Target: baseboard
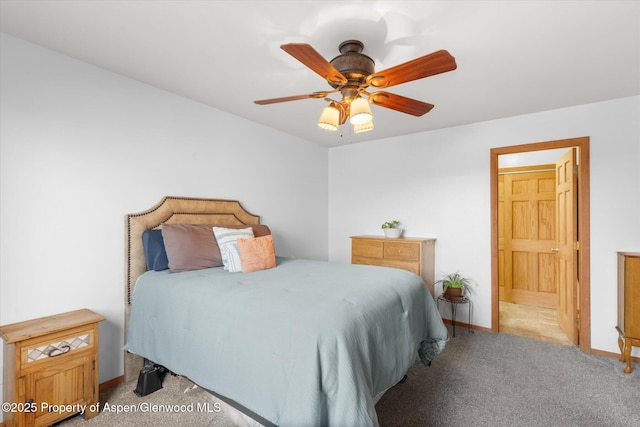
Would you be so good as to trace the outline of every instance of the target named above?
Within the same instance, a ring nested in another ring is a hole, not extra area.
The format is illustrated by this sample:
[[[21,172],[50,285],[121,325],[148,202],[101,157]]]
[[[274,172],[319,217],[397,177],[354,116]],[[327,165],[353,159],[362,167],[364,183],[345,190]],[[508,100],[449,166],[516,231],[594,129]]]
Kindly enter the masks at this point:
[[[614,358],[619,360],[621,356],[619,353],[615,353],[601,350],[594,349],[590,349],[590,353],[595,355],[607,357]],[[631,356],[631,361],[635,363],[640,364],[640,359],[639,357],[635,357]],[[620,366],[624,366],[622,363],[622,361]]]
[[[489,328],[481,327],[476,325],[470,324],[470,329],[474,330],[478,330],[487,332],[491,332],[493,331]],[[469,328],[469,324],[467,323],[456,320],[456,328],[460,327],[461,328]],[[449,319],[444,319],[445,318],[442,319],[445,324],[452,325],[452,321]]]
[[[124,375],[120,376],[104,382],[99,385],[99,393],[102,393],[116,387],[120,384],[124,382]]]

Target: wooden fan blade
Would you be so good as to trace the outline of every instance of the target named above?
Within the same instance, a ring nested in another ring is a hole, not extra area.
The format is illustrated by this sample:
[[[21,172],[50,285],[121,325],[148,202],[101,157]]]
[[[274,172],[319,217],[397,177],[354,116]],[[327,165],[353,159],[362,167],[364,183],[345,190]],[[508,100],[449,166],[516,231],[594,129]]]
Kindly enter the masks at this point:
[[[301,43],[292,43],[281,45],[281,48],[295,58],[329,82],[332,83],[347,84],[347,79],[311,46],[309,44]]]
[[[369,99],[372,104],[391,109],[416,116],[421,116],[430,111],[434,106],[434,105],[395,94],[382,91],[369,94]]]
[[[424,56],[370,75],[367,78],[367,83],[372,86],[377,88],[388,87],[454,70],[458,67],[454,57],[450,55],[448,51],[444,50],[441,50]]]
[[[331,92],[315,92],[310,94],[291,96],[278,98],[259,100],[253,102],[259,105],[265,105],[269,104],[285,102],[299,100],[312,98],[316,99],[325,97]]]

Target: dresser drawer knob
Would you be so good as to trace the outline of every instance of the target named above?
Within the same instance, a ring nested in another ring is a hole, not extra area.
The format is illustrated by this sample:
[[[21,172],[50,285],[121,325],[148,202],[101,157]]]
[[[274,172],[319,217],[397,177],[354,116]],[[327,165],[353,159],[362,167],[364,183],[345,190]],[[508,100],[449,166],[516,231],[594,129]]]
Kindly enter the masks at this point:
[[[52,349],[47,353],[49,357],[54,357],[59,356],[68,352],[72,349],[69,345],[64,345],[59,348],[57,347]]]

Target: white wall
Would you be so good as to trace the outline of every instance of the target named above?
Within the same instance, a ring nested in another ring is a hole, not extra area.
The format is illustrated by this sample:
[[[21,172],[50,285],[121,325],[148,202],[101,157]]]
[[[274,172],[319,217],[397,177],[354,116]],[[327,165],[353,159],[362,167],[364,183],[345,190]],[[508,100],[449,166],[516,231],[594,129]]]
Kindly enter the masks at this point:
[[[124,214],[146,209],[167,195],[238,199],[273,229],[277,254],[330,260],[350,262],[350,234],[379,234],[383,221],[398,218],[407,226],[407,235],[436,237],[436,273],[460,269],[480,283],[475,295],[474,324],[490,327],[489,148],[582,136],[591,136],[592,348],[616,352],[616,250],[640,251],[640,167],[640,96],[336,148],[330,150],[91,66],[2,34],[0,40],[0,325],[85,307],[108,316],[101,324],[100,382],[122,375],[124,287]]]
[[[124,309],[124,215],[149,208],[166,195],[236,199],[272,229],[277,255],[327,259],[327,148],[319,146],[131,80],[2,34],[1,38],[0,171],[0,325],[86,307],[108,317],[100,326],[100,382],[123,374],[122,356]]]
[[[397,218],[406,225],[406,236],[436,237],[436,274],[460,270],[480,283],[474,293],[474,324],[487,328],[491,327],[490,238],[490,148],[585,136],[590,136],[591,164],[591,348],[617,353],[617,302],[616,251],[640,251],[640,96],[604,102],[451,128],[403,137],[332,148],[329,153],[329,260],[341,262],[350,262],[350,235],[381,234],[380,226],[384,221]],[[633,355],[640,355],[637,348]]]

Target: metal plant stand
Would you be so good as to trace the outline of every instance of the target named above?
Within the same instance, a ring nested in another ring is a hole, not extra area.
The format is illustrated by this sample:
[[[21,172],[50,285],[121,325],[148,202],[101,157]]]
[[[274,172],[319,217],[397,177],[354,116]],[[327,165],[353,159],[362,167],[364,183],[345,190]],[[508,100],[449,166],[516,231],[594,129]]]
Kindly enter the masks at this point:
[[[438,311],[440,307],[440,302],[446,302],[450,304],[452,316],[452,321],[453,337],[455,337],[455,327],[457,306],[460,304],[469,304],[468,317],[468,333],[471,333],[471,326],[472,308],[473,306],[471,300],[467,296],[455,297],[449,297],[442,294],[437,297]]]

